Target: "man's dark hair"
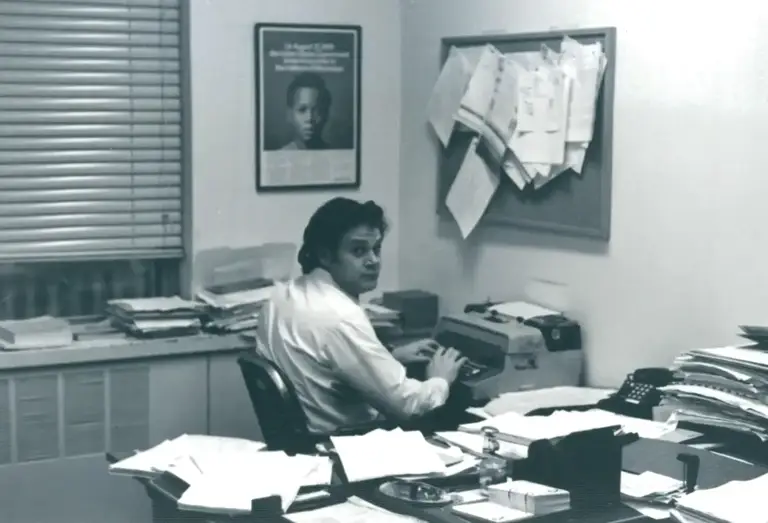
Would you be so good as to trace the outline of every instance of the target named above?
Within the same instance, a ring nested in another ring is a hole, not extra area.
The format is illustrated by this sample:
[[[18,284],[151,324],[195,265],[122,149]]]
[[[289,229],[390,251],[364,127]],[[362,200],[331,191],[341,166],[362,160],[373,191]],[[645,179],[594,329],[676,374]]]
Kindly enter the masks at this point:
[[[308,72],[304,72],[297,75],[291,82],[288,87],[286,101],[288,108],[293,107],[297,91],[302,88],[309,88],[318,90],[318,103],[319,107],[323,112],[327,112],[330,107],[332,99],[329,91],[324,80],[317,74]]]
[[[373,201],[362,203],[352,199],[341,197],[337,197],[328,201],[316,210],[310,219],[304,231],[303,238],[303,244],[298,254],[298,261],[301,266],[303,274],[307,274],[320,266],[320,256],[323,251],[332,253],[336,252],[344,235],[354,228],[361,226],[368,226],[379,230],[383,237],[388,227],[383,209]]]

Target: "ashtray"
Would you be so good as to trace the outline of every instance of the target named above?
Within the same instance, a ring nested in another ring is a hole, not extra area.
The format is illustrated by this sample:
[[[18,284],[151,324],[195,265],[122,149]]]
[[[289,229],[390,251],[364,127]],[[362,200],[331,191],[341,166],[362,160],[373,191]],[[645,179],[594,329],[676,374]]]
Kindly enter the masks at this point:
[[[386,496],[418,505],[437,506],[450,504],[453,500],[451,495],[444,489],[419,481],[401,480],[394,480],[382,484],[379,488],[379,492]]]

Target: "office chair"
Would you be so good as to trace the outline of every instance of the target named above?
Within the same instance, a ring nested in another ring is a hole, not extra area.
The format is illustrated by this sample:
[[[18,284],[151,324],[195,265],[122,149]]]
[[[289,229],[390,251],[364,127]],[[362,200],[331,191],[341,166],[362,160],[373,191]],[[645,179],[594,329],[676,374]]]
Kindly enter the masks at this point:
[[[306,416],[297,397],[293,386],[283,373],[273,362],[254,353],[250,352],[238,357],[238,363],[265,441],[269,450],[282,450],[289,454],[302,453],[314,453],[317,444],[327,441],[331,435],[347,435],[362,434],[378,428],[390,428],[388,423],[380,422],[368,423],[358,426],[348,427],[333,434],[312,434],[308,429]]]

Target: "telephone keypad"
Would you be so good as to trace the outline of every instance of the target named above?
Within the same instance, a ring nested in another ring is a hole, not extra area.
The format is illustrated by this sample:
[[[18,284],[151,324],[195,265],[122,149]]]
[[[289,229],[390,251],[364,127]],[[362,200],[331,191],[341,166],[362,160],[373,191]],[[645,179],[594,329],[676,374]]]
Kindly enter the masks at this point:
[[[653,385],[636,381],[633,380],[631,383],[627,383],[623,394],[626,400],[632,403],[641,403],[650,394],[652,394],[655,389]]]

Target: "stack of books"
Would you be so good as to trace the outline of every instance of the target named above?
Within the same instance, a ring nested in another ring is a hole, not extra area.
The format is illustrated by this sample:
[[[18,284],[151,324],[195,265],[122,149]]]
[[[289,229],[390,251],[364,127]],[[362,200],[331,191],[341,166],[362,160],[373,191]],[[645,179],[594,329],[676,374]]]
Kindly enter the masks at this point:
[[[759,345],[740,346],[689,350],[677,357],[672,365],[679,380],[661,389],[663,396],[660,408],[673,416],[675,420],[687,422],[702,426],[718,427],[740,433],[753,435],[763,440],[768,439],[768,353]]]
[[[265,303],[270,299],[274,286],[273,280],[258,278],[225,285],[210,286],[201,290],[196,293],[196,298],[205,306],[204,329],[209,332],[222,333],[239,332],[254,329],[258,326],[259,314]]]
[[[568,491],[524,480],[508,480],[506,483],[488,486],[489,501],[519,511],[534,515],[541,515],[570,509],[570,495]]]
[[[73,332],[68,321],[50,316],[42,316],[23,320],[11,320],[0,322],[0,350],[20,350],[52,348],[66,346],[73,342]]]
[[[183,299],[177,296],[169,297],[112,300],[108,302],[106,311],[114,327],[131,335],[142,338],[148,338],[191,335],[199,332],[201,325],[201,317],[204,312],[204,307],[199,303]]]

